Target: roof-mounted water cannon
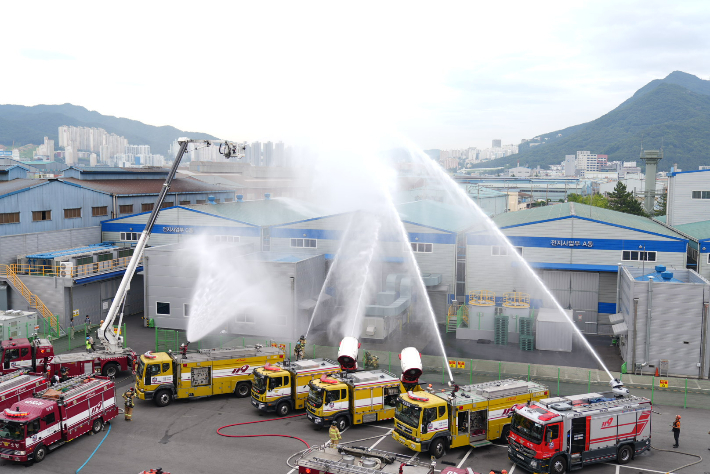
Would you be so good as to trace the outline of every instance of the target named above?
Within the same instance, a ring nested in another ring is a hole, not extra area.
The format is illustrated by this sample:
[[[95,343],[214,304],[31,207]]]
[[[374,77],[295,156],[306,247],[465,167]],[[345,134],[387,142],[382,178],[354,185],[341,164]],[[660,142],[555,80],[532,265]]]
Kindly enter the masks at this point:
[[[420,354],[416,348],[412,347],[407,347],[402,350],[399,356],[401,363],[401,368],[402,372],[400,380],[407,390],[413,389],[419,382],[419,378],[423,372],[423,368]]]
[[[618,379],[612,379],[609,383],[612,389],[613,394],[618,397],[624,397],[629,395],[630,393],[628,389],[624,387],[624,384]]]
[[[357,361],[360,344],[356,338],[348,336],[342,339],[339,347],[337,359],[341,366],[341,369],[346,372],[357,370]]]

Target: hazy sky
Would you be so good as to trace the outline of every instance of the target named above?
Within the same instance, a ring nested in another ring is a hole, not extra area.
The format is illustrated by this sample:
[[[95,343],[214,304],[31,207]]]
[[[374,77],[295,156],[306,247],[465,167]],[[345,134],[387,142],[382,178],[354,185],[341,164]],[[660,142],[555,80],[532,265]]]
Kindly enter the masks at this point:
[[[293,140],[303,133],[326,134],[336,130],[356,145],[361,124],[405,136],[423,148],[487,147],[495,137],[507,143],[595,119],[612,109],[649,81],[679,69],[708,80],[710,73],[710,4],[705,1],[485,2],[368,2],[208,2],[194,2],[94,2],[4,2],[1,48],[3,63],[0,102],[27,105],[71,103],[107,114],[239,140]]]

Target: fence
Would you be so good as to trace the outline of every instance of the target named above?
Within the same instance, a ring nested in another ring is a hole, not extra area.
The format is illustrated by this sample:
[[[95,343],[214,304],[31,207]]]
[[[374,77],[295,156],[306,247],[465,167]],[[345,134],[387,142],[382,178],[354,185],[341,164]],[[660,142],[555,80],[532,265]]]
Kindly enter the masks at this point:
[[[603,370],[474,359],[451,358],[447,360],[440,356],[422,355],[423,372],[420,382],[448,385],[450,370],[455,382],[461,385],[513,378],[537,382],[548,387],[551,396],[565,396],[610,390],[608,375]],[[612,376],[621,380],[635,395],[647,397],[655,404],[706,409],[710,408],[710,380],[668,377],[644,376],[612,372]],[[286,357],[292,354],[293,343],[217,333],[199,341],[196,348],[231,347],[258,344],[284,344],[287,348]],[[156,329],[156,351],[178,351],[180,344],[187,341],[184,331]],[[361,361],[366,351],[378,361],[379,368],[398,373],[399,353],[374,349],[363,343],[359,353]],[[306,358],[326,358],[336,361],[338,348],[333,346],[310,345],[306,347]]]

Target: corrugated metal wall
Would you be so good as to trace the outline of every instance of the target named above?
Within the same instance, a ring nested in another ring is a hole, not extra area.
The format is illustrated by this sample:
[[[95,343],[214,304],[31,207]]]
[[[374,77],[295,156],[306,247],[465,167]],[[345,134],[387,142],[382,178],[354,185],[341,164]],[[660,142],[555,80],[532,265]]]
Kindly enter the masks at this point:
[[[710,220],[710,200],[704,199],[692,199],[692,191],[704,190],[708,191],[708,182],[710,179],[710,170],[705,172],[687,173],[681,173],[669,178],[668,211],[668,225],[678,225],[706,220]]]
[[[81,247],[101,242],[101,231],[99,226],[83,228],[70,229],[40,233],[12,235],[0,236],[0,263],[5,264],[16,264],[18,255],[26,255],[46,251]]]

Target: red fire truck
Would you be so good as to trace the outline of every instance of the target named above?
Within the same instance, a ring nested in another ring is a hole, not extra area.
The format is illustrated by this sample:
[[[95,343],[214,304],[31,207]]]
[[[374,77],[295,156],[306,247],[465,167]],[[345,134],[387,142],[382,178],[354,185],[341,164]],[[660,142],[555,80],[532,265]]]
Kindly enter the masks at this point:
[[[630,395],[617,380],[611,380],[613,391],[545,399],[525,405],[516,405],[512,416],[508,450],[508,456],[511,461],[529,471],[562,474],[569,470],[574,470],[590,464],[615,460],[620,464],[626,464],[638,454],[651,449],[651,419],[652,405],[649,399]]]
[[[18,370],[12,373],[0,376],[0,411],[10,407],[14,403],[32,396],[34,393],[44,391],[49,385],[49,380],[41,374],[30,374],[25,371]]]
[[[27,339],[21,338],[15,339],[11,338],[1,342],[2,353],[0,355],[1,374],[12,372],[18,369],[30,370],[34,372],[43,372],[48,369],[52,374],[59,374],[61,369],[67,367],[69,376],[95,373],[98,369],[102,375],[113,377],[121,370],[133,370],[133,362],[136,358],[135,352],[128,348],[110,352],[101,350],[90,353],[80,352],[55,355],[52,344],[47,339],[36,339],[31,342]]]
[[[48,452],[90,431],[97,433],[102,430],[103,424],[118,416],[118,408],[115,403],[113,380],[101,376],[91,377],[79,376],[58,384],[30,398],[14,403],[11,408],[0,411],[0,458],[22,462],[32,461],[39,462],[43,460]]]

